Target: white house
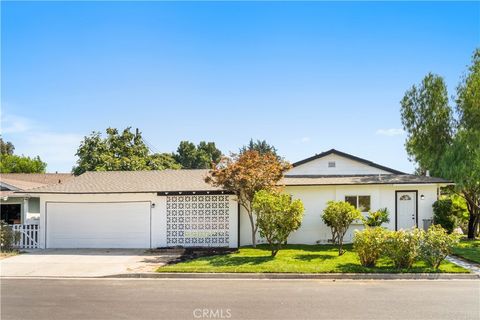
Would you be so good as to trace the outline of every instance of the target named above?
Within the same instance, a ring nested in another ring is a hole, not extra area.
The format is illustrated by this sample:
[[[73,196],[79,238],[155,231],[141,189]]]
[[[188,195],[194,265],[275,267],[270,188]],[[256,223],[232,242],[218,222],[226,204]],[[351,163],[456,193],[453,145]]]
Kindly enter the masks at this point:
[[[208,170],[167,170],[161,171],[109,172],[88,172],[63,183],[29,190],[29,195],[40,197],[40,248],[150,248],[176,246],[223,246],[234,247],[251,244],[250,227],[247,215],[236,201],[234,195],[205,183],[204,179],[208,174]],[[450,182],[439,178],[409,175],[333,149],[296,163],[280,183],[285,186],[285,191],[302,200],[306,209],[301,228],[290,236],[289,242],[310,244],[326,242],[331,238],[330,230],[322,223],[321,214],[328,200],[340,200],[352,203],[364,212],[386,207],[390,213],[389,229],[409,228],[415,226],[422,227],[424,220],[432,218],[432,205],[437,199],[440,187],[445,186]],[[347,240],[351,239],[353,229],[363,227],[357,223],[351,227]]]

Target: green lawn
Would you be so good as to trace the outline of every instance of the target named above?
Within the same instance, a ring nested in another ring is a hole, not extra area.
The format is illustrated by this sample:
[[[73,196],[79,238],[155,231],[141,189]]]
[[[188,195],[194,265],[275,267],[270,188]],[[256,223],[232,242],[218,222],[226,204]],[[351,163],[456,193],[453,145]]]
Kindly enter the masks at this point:
[[[465,259],[475,262],[480,264],[480,240],[469,240],[464,239],[460,243],[454,250],[454,254]]]
[[[352,250],[351,244],[346,246],[347,253],[339,257],[337,248],[331,245],[289,245],[278,253],[276,257],[272,258],[266,245],[260,245],[256,248],[248,247],[242,247],[238,253],[205,257],[157,268],[157,272],[241,272],[264,273],[274,272],[287,273],[394,273],[398,272],[402,273],[409,272],[413,273],[434,272],[436,271],[427,267],[424,262],[417,262],[410,270],[396,270],[387,259],[380,260],[377,267],[369,268],[361,266],[357,256]],[[438,272],[464,273],[469,271],[444,260]]]

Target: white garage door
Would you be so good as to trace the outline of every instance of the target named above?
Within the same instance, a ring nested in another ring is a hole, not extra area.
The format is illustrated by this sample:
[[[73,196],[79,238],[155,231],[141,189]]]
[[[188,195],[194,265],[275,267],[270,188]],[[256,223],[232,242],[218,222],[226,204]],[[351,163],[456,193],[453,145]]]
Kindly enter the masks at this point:
[[[46,219],[46,240],[47,248],[150,248],[151,229],[150,224],[150,202],[126,202],[104,203],[61,203],[51,202],[47,204]]]

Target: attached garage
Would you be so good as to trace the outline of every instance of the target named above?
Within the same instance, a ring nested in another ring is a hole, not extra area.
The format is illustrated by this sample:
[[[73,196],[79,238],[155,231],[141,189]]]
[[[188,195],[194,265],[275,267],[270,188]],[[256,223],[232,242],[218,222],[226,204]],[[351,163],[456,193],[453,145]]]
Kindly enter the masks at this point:
[[[151,248],[151,203],[146,201],[140,202],[47,202],[45,213],[46,226],[45,230],[46,248]]]

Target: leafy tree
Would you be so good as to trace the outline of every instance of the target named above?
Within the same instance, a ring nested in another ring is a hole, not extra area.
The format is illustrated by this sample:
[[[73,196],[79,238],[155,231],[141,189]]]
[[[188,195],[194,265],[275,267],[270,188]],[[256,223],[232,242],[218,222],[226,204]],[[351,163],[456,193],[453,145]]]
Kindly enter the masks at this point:
[[[149,150],[144,141],[139,131],[132,133],[129,126],[121,134],[116,128],[106,128],[107,137],[103,138],[99,132],[94,132],[89,136],[84,138],[79,147],[76,154],[78,157],[77,164],[73,169],[74,174],[78,175],[88,171],[112,171],[117,170],[122,171],[175,169],[180,167],[175,161],[171,155],[165,154],[150,154]]]
[[[278,159],[277,149],[274,146],[269,144],[266,140],[259,140],[253,141],[255,140],[251,139],[248,144],[239,149],[239,153],[242,154],[246,152],[247,151],[256,151],[260,153],[261,154],[271,153],[275,155]]]
[[[406,149],[411,159],[417,163],[419,167],[417,171],[424,173],[428,170],[434,175],[438,175],[440,172],[437,165],[452,139],[452,126],[453,120],[452,111],[448,103],[448,97],[446,85],[444,81],[440,76],[429,73],[418,87],[414,85],[411,89],[407,91],[401,102],[401,113],[403,126],[407,133]]]
[[[187,141],[181,141],[177,149],[177,153],[174,154],[174,158],[180,163],[183,168],[188,169],[207,169],[212,167],[212,164],[217,164],[220,160],[222,155],[221,151],[217,149],[214,142],[209,142],[201,141],[196,147],[194,143]]]
[[[380,227],[383,223],[387,223],[390,222],[388,209],[387,208],[383,208],[373,212],[370,211],[367,217],[363,219],[364,225],[370,227]]]
[[[292,167],[290,164],[279,159],[271,153],[261,154],[256,151],[247,151],[242,154],[231,157],[223,157],[221,161],[213,168],[206,180],[213,185],[221,187],[235,194],[239,203],[246,211],[249,217],[252,230],[252,246],[256,247],[256,235],[258,228],[254,218],[253,201],[255,194],[261,190],[271,191],[277,188],[277,184],[283,176],[284,172]]]
[[[480,49],[477,49],[473,56],[472,63],[466,75],[457,89],[456,108],[458,115],[458,121],[453,121],[453,110],[448,103],[448,97],[445,83],[441,77],[428,74],[419,87],[414,86],[407,92],[401,102],[401,108],[402,122],[407,134],[406,148],[409,155],[418,165],[419,173],[429,170],[434,174],[454,181],[456,192],[465,198],[469,212],[468,238],[473,239],[478,233],[480,221]]]
[[[20,240],[21,235],[19,231],[14,231],[12,227],[8,225],[5,221],[1,220],[0,221],[0,251],[3,252],[10,252],[15,250],[15,246]]]
[[[260,235],[266,239],[270,246],[272,258],[274,257],[286,242],[290,233],[300,228],[304,210],[303,203],[299,200],[292,200],[292,196],[287,194],[283,194],[276,191],[271,191],[261,190],[255,194],[253,201],[253,208],[256,214],[257,219],[256,221],[259,228]]]
[[[0,154],[3,155],[13,155],[15,147],[14,146],[11,142],[6,142],[2,139],[4,138],[0,138]]]
[[[47,164],[41,160],[39,156],[31,158],[27,156],[11,155],[1,155],[0,166],[0,173],[44,173],[46,169]]]
[[[331,228],[333,242],[339,246],[339,255],[342,255],[344,253],[342,248],[343,244],[343,238],[349,227],[352,222],[362,218],[361,212],[349,203],[341,201],[327,201],[327,207],[323,210],[322,220],[327,226]]]
[[[444,197],[436,201],[433,205],[434,219],[434,223],[439,225],[446,229],[448,233],[452,233],[456,227],[461,227],[463,231],[468,221],[468,212],[464,198],[462,198],[454,194],[447,197]]]

